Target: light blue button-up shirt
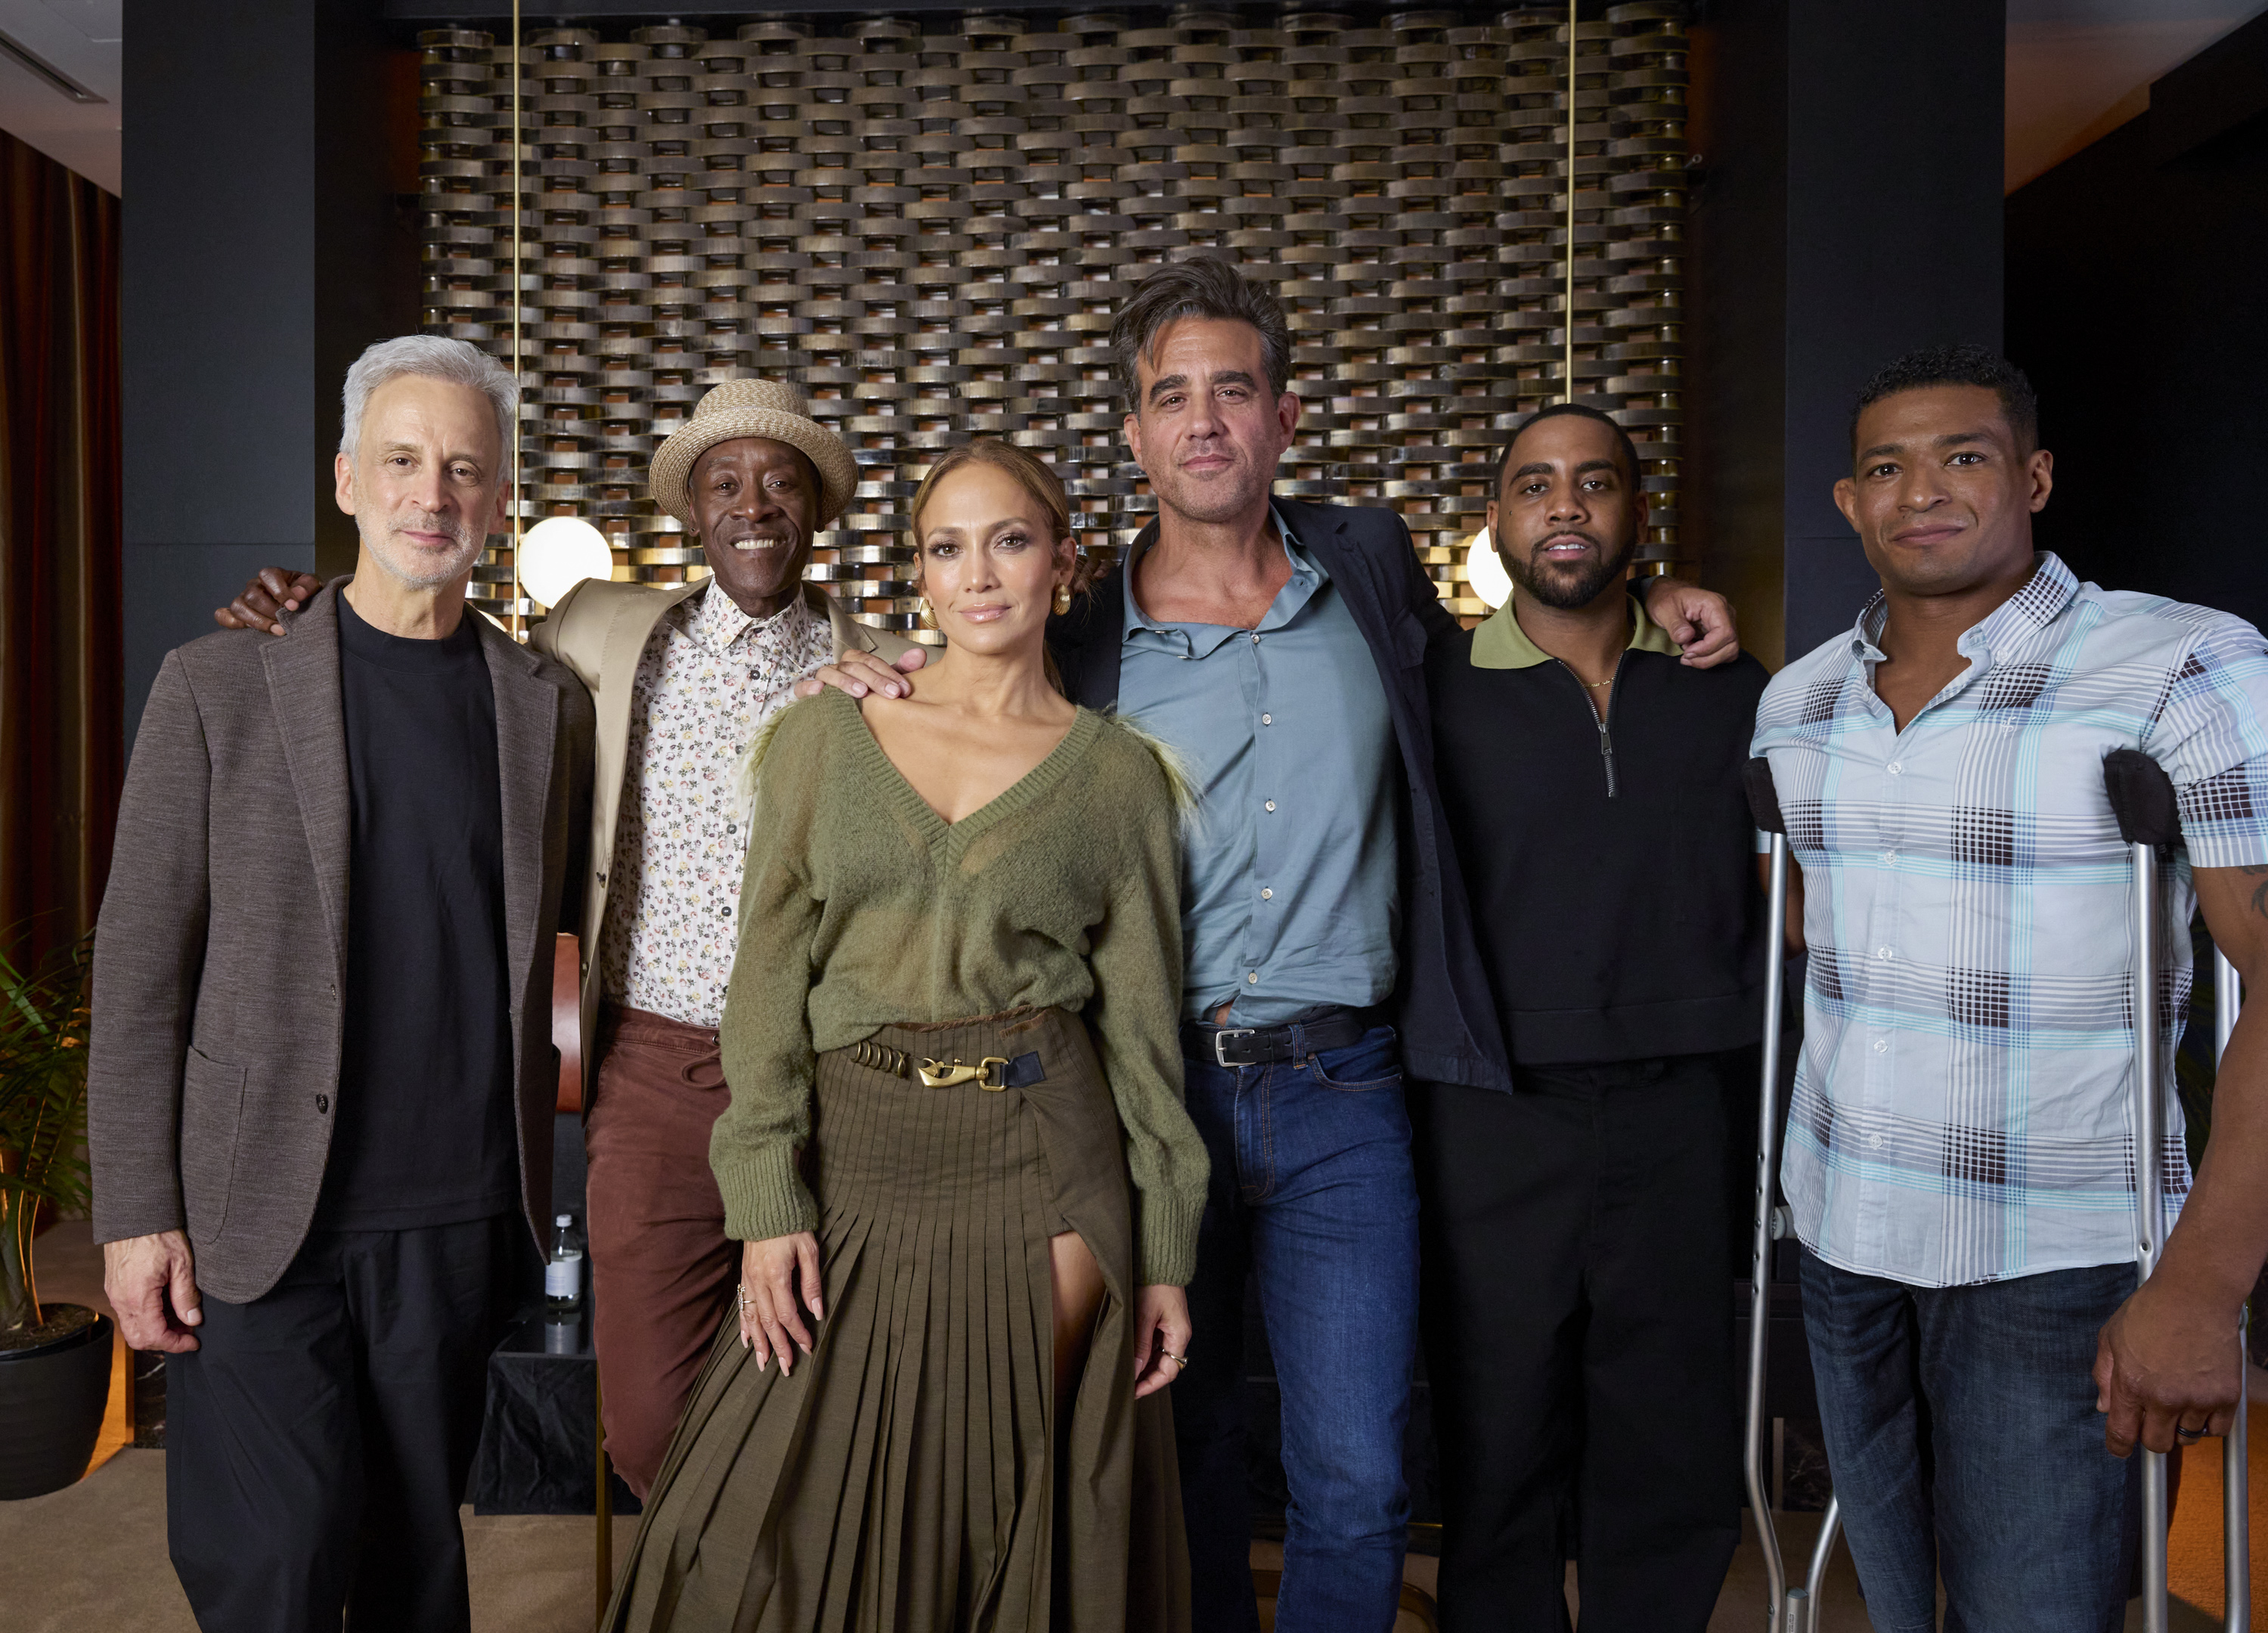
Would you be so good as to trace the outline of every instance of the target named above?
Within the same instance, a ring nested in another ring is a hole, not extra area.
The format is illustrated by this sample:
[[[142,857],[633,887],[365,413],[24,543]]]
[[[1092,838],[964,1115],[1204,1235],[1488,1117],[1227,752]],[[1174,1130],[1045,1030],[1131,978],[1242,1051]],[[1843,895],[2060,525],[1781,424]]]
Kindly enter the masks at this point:
[[[1954,1286],[2130,1261],[2135,1249],[2131,859],[2104,791],[2104,756],[2138,747],[2164,767],[2178,795],[2187,857],[2168,869],[2163,892],[2172,925],[2160,989],[2159,1043],[2171,1053],[2191,982],[2191,868],[2268,865],[2268,646],[2256,629],[2227,614],[2081,583],[2051,554],[2025,586],[1959,639],[1968,666],[1901,728],[1873,686],[1886,608],[1878,594],[1850,633],[1789,664],[1768,686],[1758,711],[1753,752],[1767,755],[1805,888],[1805,1031],[1786,1136],[1783,1181],[1800,1240],[1832,1265],[1914,1285]],[[2169,1225],[2190,1185],[2180,1110],[2168,1096],[2162,1157]]]
[[[1324,569],[1301,548],[1276,516],[1292,576],[1255,629],[1161,622],[1145,617],[1135,595],[1135,559],[1128,560],[1118,709],[1183,755],[1204,800],[1184,854],[1185,1018],[1206,1018],[1227,1003],[1237,1024],[1275,1025],[1320,1004],[1373,1005],[1389,995],[1396,975],[1397,873],[1393,782],[1397,759],[1388,702],[1369,646]]]

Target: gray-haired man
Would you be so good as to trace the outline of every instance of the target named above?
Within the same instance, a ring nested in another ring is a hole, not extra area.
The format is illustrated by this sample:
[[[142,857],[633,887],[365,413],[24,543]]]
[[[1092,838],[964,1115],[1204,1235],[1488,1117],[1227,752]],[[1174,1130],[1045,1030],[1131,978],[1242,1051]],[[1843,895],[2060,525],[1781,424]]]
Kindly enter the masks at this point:
[[[724,1235],[724,1205],[708,1161],[709,1131],[725,1101],[716,1032],[739,939],[733,920],[745,846],[733,770],[764,723],[790,700],[789,687],[823,663],[856,651],[883,663],[905,656],[910,644],[854,621],[845,607],[801,579],[814,541],[849,504],[858,476],[849,445],[806,415],[800,394],[781,382],[741,378],[715,386],[655,453],[651,488],[657,504],[701,540],[713,577],[666,585],[586,579],[564,594],[531,639],[588,685],[598,717],[590,869],[579,927],[584,967],[581,1008],[594,1340],[601,1379],[606,1445],[616,1470],[641,1497],[654,1480],[740,1274],[740,1246]],[[320,586],[269,567],[217,618],[225,625],[284,632],[279,615]]]
[[[335,494],[362,534],[357,572],[317,595],[291,643],[218,633],[169,653],[145,709],[120,810],[115,863],[98,926],[90,1072],[90,1142],[107,1290],[130,1345],[170,1352],[168,1519],[171,1556],[204,1629],[465,1629],[470,1623],[458,1504],[478,1433],[485,1360],[498,1335],[512,1260],[524,1260],[548,1210],[556,1058],[549,1043],[553,938],[586,840],[593,707],[574,676],[464,612],[465,589],[487,534],[502,526],[516,382],[490,359],[459,342],[417,335],[373,345],[349,373]]]

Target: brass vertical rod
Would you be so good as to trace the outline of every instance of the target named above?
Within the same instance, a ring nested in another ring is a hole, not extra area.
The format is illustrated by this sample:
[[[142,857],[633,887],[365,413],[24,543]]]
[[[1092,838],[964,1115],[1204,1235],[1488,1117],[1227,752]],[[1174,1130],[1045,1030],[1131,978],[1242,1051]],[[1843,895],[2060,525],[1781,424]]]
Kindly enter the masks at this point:
[[[1566,201],[1563,306],[1563,380],[1566,401],[1572,402],[1576,393],[1573,366],[1574,276],[1576,222],[1577,60],[1578,0],[1568,0],[1567,128],[1565,166]]]
[[[512,372],[520,394],[525,390],[522,354],[522,252],[521,233],[522,80],[520,2],[513,0],[512,12],[511,55],[512,89],[512,202],[510,240]],[[520,556],[523,509],[519,463],[522,413],[516,397],[511,448],[507,453],[512,507],[512,629],[517,638],[526,639],[526,620],[521,606]]]

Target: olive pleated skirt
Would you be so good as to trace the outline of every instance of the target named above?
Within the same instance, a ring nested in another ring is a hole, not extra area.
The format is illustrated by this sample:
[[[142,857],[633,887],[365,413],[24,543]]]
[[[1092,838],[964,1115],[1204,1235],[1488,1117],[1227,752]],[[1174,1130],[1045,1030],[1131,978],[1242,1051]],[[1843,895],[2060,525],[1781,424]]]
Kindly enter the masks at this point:
[[[655,1485],[604,1626],[618,1633],[1175,1633],[1189,1627],[1188,1567],[1167,1394],[1133,1399],[1132,1218],[1121,1125],[1082,1020],[1047,1009],[945,1026],[887,1027],[867,1041],[919,1061],[1041,1056],[1042,1081],[995,1092],[971,1084],[933,1089],[832,1051],[819,1056],[806,1174],[818,1203],[825,1318],[792,1376],[756,1365],[729,1313]],[[1075,1229],[1095,1255],[1107,1289],[1076,1400],[1059,1404],[1054,1395],[1050,1237]],[[1071,1412],[1065,1467],[1057,1467],[1055,1425],[1058,1409]]]

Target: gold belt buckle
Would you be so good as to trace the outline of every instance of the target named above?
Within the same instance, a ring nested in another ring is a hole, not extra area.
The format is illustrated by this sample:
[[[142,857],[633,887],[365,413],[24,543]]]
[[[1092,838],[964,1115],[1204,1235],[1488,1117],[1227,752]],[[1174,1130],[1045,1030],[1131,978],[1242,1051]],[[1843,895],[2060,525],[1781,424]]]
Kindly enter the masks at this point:
[[[985,1057],[977,1064],[972,1065],[955,1060],[949,1064],[932,1059],[924,1059],[918,1063],[918,1075],[924,1086],[938,1088],[956,1085],[973,1081],[987,1092],[1001,1092],[1006,1085],[997,1079],[998,1070],[1009,1064],[1006,1057]]]

